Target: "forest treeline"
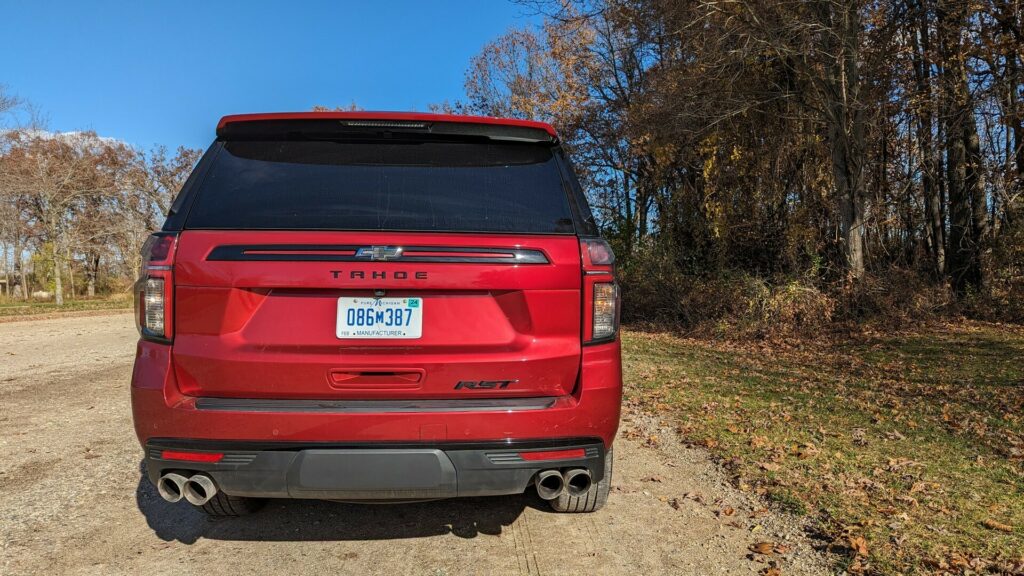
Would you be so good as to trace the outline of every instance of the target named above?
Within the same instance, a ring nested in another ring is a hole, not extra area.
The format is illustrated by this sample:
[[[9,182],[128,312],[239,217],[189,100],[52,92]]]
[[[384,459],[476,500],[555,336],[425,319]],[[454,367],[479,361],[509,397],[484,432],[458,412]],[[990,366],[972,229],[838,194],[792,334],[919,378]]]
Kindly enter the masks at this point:
[[[38,122],[30,121],[18,127],[12,112],[27,105],[0,89],[0,116],[9,123],[0,132],[0,296],[10,299],[47,299],[61,304],[68,298],[126,292],[139,271],[141,246],[151,231],[160,228],[161,219],[200,155],[200,150],[179,148],[173,153],[160,146],[147,152],[91,132],[54,133],[41,128]]]
[[[770,0],[528,0],[519,3],[542,16],[542,25],[512,30],[487,45],[468,67],[465,101],[440,105],[437,109],[545,120],[554,123],[572,152],[604,231],[618,253],[628,320],[668,322],[688,327],[723,325],[761,331],[877,316],[908,318],[953,311],[1018,321],[1024,320],[1024,27],[1021,0]]]
[[[602,228],[618,254],[626,320],[766,333],[868,318],[911,319],[949,312],[1024,322],[1024,11],[1020,0],[520,0],[525,10],[540,14],[539,25],[512,30],[489,43],[468,65],[465,100],[433,106],[438,110],[545,120],[555,124],[572,154]],[[52,134],[36,128],[0,131],[0,239],[7,293],[57,292],[72,295],[124,288],[134,274],[139,246],[168,205],[200,153],[190,149],[142,151],[90,133]],[[0,109],[18,104],[0,91]]]

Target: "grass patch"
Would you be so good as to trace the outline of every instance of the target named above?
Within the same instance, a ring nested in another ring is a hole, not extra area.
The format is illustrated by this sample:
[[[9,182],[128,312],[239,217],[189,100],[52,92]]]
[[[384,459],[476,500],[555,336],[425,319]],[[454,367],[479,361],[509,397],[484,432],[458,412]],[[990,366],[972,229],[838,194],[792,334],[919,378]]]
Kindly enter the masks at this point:
[[[756,491],[788,512],[813,515],[848,554],[849,570],[872,573],[917,573],[974,568],[1005,569],[1024,561],[1024,332],[991,324],[963,323],[898,334],[863,334],[836,341],[737,344],[681,338],[663,334],[628,332],[623,337],[627,401],[648,409],[676,413],[682,434],[725,458],[742,488]]]
[[[133,305],[131,294],[117,294],[107,297],[67,299],[61,307],[50,301],[26,301],[18,299],[0,298],[0,317],[11,317],[45,315],[57,313],[97,310],[131,309]]]

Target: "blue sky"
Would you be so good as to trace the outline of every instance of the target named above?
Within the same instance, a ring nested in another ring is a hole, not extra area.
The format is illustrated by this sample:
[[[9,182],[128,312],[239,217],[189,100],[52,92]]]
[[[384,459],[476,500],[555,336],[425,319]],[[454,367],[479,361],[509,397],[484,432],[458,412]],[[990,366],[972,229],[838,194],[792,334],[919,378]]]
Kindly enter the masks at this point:
[[[210,2],[60,2],[38,1],[6,2],[0,20],[0,84],[42,109],[52,130],[90,130],[143,147],[159,144],[204,147],[213,139],[216,121],[224,114],[269,111],[306,110],[317,104],[332,106],[354,102],[370,110],[425,110],[429,103],[460,98],[467,63],[486,43],[514,26],[528,25],[532,20],[525,9],[505,0],[278,2]]]

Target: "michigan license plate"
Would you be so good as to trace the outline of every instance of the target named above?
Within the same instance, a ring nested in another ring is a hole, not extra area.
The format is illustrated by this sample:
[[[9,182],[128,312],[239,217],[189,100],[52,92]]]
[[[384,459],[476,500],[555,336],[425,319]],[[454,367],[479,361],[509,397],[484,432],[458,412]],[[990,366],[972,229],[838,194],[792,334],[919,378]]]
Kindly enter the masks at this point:
[[[420,338],[422,333],[422,315],[423,311],[422,298],[402,298],[340,297],[338,301],[337,311],[336,336],[340,339],[385,339],[389,338],[402,339]]]

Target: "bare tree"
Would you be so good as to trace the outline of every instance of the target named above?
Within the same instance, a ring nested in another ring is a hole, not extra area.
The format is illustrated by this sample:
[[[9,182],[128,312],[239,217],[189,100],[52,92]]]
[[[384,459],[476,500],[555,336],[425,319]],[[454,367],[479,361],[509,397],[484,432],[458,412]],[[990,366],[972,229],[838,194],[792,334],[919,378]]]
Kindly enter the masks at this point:
[[[29,220],[36,227],[41,238],[52,245],[51,256],[54,273],[56,303],[61,306],[64,301],[63,277],[62,272],[65,257],[70,248],[72,226],[76,213],[81,211],[83,202],[88,198],[110,193],[111,183],[98,169],[102,162],[101,153],[108,145],[91,133],[80,133],[56,135],[39,131],[19,131],[10,136],[10,144],[0,166],[0,186],[10,194],[23,200]]]

